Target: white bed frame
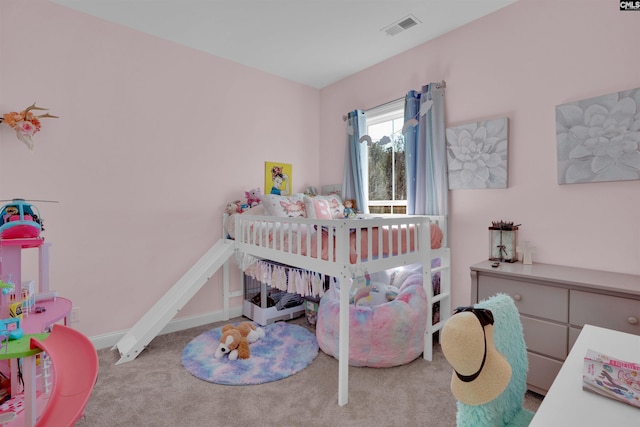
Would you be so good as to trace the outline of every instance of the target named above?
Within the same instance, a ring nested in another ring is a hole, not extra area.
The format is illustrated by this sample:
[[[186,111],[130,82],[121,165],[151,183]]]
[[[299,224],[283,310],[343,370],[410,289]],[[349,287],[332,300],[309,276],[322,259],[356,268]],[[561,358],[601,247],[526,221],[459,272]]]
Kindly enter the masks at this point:
[[[370,273],[386,270],[391,268],[419,263],[423,265],[423,285],[427,298],[429,310],[425,335],[423,359],[432,361],[434,333],[440,330],[451,314],[450,287],[450,253],[447,242],[447,222],[445,216],[422,216],[394,215],[354,220],[322,220],[303,218],[286,218],[266,216],[237,215],[235,219],[235,252],[241,264],[256,258],[270,260],[335,277],[340,281],[339,356],[339,379],[338,404],[343,407],[348,401],[349,335],[349,302],[351,279]],[[397,233],[413,233],[414,249],[403,253],[392,254],[364,260],[359,257],[357,263],[351,263],[349,249],[351,232],[356,232],[356,252],[361,253],[361,233],[367,228],[367,252],[373,254],[373,235],[378,234],[378,253],[382,253],[383,234],[395,229]],[[334,239],[327,239],[327,260],[312,256],[312,244],[316,245],[316,254],[322,254],[322,238],[312,242],[313,232],[295,233],[305,227],[309,230],[320,230],[322,226]],[[444,235],[440,249],[432,249],[430,228],[432,223],[438,224]],[[434,297],[432,278],[440,272],[440,293]],[[440,319],[435,325],[432,321],[433,306],[439,302]],[[439,267],[432,268],[432,260],[437,258],[441,260]],[[264,238],[268,233],[275,231],[273,239]],[[305,248],[304,255],[296,248]]]

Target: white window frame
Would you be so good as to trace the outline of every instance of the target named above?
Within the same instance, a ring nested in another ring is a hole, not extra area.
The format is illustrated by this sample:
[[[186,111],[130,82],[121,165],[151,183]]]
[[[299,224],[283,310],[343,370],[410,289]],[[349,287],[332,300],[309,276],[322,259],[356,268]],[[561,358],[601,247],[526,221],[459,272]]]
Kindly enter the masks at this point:
[[[369,126],[378,124],[404,117],[404,98],[398,99],[373,108],[365,112],[367,134]],[[368,196],[368,203],[370,207],[381,206],[391,206],[391,213],[394,213],[394,207],[404,207],[406,212],[407,201],[406,199],[390,200],[372,200]],[[367,172],[367,176],[363,177],[365,181],[365,188],[369,189],[369,178]],[[395,168],[392,174],[392,186],[395,182]],[[366,155],[365,159],[368,159],[368,149],[365,149]]]

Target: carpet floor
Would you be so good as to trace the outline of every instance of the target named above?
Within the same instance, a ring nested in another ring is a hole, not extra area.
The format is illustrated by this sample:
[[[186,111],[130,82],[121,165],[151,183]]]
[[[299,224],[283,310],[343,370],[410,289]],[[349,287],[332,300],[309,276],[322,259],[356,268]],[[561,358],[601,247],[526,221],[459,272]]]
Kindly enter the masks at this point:
[[[82,419],[77,423],[76,427],[162,426],[279,426],[401,426],[406,427],[455,426],[456,403],[449,389],[451,369],[437,344],[434,348],[434,360],[429,362],[419,358],[406,365],[383,369],[351,367],[349,371],[349,402],[341,408],[337,403],[338,379],[338,361],[321,351],[308,367],[285,379],[263,384],[247,386],[231,386],[216,384],[198,379],[185,370],[180,362],[183,349],[193,339],[204,332],[221,325],[246,319],[236,318],[226,322],[216,323],[156,337],[135,360],[116,366],[119,356],[116,350],[104,349],[99,351],[100,370],[97,382]],[[525,396],[524,407],[535,412],[542,400],[541,396],[528,392]],[[300,318],[289,322],[307,327],[304,319]]]

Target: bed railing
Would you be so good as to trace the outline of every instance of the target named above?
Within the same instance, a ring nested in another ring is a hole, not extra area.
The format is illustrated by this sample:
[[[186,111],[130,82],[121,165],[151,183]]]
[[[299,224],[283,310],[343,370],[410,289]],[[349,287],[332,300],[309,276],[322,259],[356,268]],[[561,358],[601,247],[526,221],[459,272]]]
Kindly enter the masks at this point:
[[[431,258],[431,237],[430,226],[432,222],[437,223],[444,233],[442,248],[446,247],[446,216],[387,216],[379,218],[328,220],[240,215],[236,219],[236,251],[256,257],[267,259],[342,278],[351,278],[404,265],[423,262]]]

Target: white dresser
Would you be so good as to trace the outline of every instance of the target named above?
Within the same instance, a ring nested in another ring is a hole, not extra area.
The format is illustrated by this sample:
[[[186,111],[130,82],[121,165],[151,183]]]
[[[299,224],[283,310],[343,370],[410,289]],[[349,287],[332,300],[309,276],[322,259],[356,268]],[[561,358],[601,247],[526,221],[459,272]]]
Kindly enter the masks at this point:
[[[546,394],[580,332],[583,325],[588,324],[640,335],[640,276],[539,263],[530,265],[502,263],[496,268],[492,267],[492,261],[485,261],[471,266],[471,304],[475,303],[500,292],[512,296],[520,313],[529,359],[528,388],[536,393]]]

